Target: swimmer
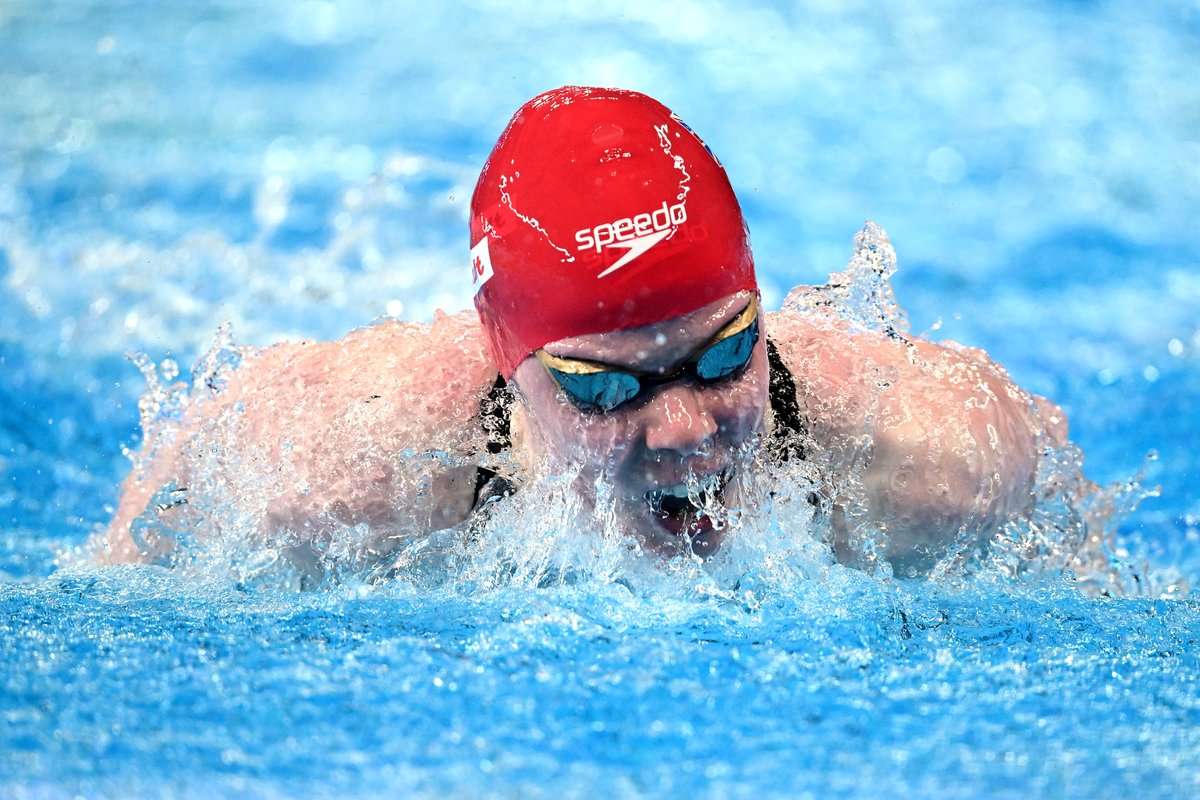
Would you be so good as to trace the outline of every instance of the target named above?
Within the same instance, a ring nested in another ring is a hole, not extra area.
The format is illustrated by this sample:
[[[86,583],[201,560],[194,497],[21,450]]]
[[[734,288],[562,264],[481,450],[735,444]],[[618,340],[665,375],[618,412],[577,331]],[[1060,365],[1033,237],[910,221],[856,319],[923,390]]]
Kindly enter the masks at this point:
[[[438,317],[431,326],[390,321],[357,331],[336,342],[279,344],[246,359],[209,398],[193,403],[170,437],[146,431],[146,449],[125,485],[116,516],[97,544],[98,557],[107,562],[168,561],[182,530],[198,538],[218,536],[227,518],[251,519],[261,541],[285,541],[293,563],[320,571],[314,549],[352,526],[367,532],[364,550],[381,559],[400,542],[461,526],[520,490],[523,474],[539,464],[575,477],[571,487],[586,504],[605,486],[623,533],[651,554],[709,557],[731,529],[714,525],[704,507],[736,507],[756,454],[818,462],[824,478],[808,496],[829,518],[829,544],[839,560],[854,563],[853,528],[864,521],[884,533],[880,555],[909,574],[932,564],[953,543],[986,542],[1005,522],[1031,513],[1040,448],[1066,442],[1065,422],[1057,407],[1020,389],[981,351],[857,327],[822,305],[771,313],[761,307],[746,225],[725,171],[703,141],[668,109],[645,95],[623,90],[566,87],[541,95],[517,111],[482,169],[471,203],[470,252],[476,310]]]

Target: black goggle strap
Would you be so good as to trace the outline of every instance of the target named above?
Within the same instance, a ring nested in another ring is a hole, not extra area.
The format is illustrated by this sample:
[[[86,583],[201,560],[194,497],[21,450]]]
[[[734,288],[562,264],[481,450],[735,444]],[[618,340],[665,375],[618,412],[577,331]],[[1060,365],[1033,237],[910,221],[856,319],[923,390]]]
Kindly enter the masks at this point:
[[[558,372],[570,375],[587,375],[601,373],[616,372],[653,380],[661,376],[657,373],[636,371],[626,367],[588,360],[558,357],[539,349],[533,352],[540,362],[553,373]],[[722,329],[700,349],[698,358],[714,345],[746,330],[756,321],[758,309],[757,295],[751,295],[750,302],[726,327]],[[690,359],[688,364],[697,359]]]

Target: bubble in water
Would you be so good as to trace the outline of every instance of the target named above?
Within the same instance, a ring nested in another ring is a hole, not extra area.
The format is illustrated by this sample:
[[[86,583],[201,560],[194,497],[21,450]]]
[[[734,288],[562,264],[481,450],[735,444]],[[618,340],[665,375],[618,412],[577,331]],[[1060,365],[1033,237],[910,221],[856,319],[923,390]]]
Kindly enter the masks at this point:
[[[260,227],[260,236],[266,237],[287,218],[291,196],[291,185],[278,173],[267,178],[260,186],[255,196],[254,213],[255,220]]]
[[[950,185],[960,182],[966,174],[966,161],[958,151],[948,146],[943,146],[931,152],[927,159],[926,165],[928,174],[939,184]]]

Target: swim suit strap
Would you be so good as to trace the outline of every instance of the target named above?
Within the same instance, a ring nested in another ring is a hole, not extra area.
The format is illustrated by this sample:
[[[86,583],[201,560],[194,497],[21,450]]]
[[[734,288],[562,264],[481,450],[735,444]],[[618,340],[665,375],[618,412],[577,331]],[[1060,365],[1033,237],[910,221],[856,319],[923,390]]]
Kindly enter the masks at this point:
[[[487,448],[490,454],[498,454],[511,447],[511,408],[514,397],[508,389],[504,377],[498,374],[491,388],[481,401],[479,415],[481,425],[487,437]]]
[[[486,436],[488,453],[499,454],[511,447],[511,410],[513,398],[502,375],[498,374],[491,388],[480,402],[479,419]],[[492,501],[513,494],[516,487],[509,479],[486,467],[477,466],[473,508],[477,510]]]
[[[778,462],[785,462],[794,457],[800,460],[804,458],[802,439],[807,427],[799,407],[794,378],[773,341],[767,339],[767,348],[769,367],[769,399],[774,418],[774,424],[768,445],[771,454]]]

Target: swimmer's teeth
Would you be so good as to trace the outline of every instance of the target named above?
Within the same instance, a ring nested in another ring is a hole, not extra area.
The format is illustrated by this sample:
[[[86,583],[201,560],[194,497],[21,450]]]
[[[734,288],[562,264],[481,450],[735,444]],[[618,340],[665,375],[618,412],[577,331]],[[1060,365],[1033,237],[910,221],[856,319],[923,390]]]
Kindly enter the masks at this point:
[[[674,516],[701,508],[708,505],[719,496],[724,484],[724,474],[714,474],[698,479],[693,483],[688,483],[652,490],[645,495],[653,513],[666,516]]]

